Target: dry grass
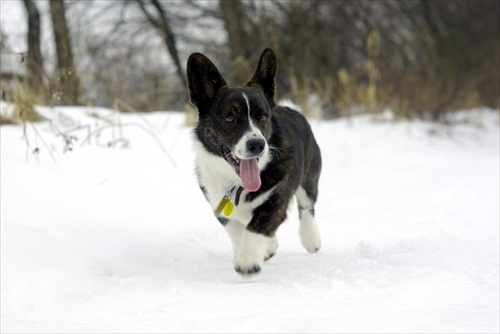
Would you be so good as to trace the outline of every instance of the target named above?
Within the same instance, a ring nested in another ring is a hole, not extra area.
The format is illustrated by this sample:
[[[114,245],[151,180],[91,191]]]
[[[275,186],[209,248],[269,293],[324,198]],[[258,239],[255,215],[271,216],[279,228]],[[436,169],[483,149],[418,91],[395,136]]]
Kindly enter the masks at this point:
[[[26,121],[37,122],[44,119],[38,114],[34,108],[37,104],[41,105],[46,104],[45,98],[42,95],[38,94],[23,81],[19,79],[15,79],[10,82],[10,84],[2,82],[2,88],[5,92],[5,96],[8,97],[8,102],[12,103],[14,107],[10,115],[2,115],[0,124],[14,124]]]

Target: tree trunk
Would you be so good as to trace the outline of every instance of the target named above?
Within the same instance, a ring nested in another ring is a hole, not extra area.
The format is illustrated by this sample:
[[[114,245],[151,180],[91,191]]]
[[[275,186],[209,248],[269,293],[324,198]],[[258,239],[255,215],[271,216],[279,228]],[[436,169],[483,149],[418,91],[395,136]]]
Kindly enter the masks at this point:
[[[241,84],[249,80],[253,72],[248,60],[248,39],[247,34],[244,28],[244,23],[246,19],[244,4],[239,0],[219,0],[219,6],[220,10],[228,36],[229,46],[230,46],[233,69],[237,83]]]
[[[79,92],[79,80],[75,69],[73,55],[72,53],[67,22],[65,15],[65,7],[64,0],[50,0],[50,9],[57,53],[58,75],[58,92],[60,95],[60,100],[63,105],[71,105],[78,104]]]
[[[46,100],[46,92],[43,80],[43,67],[40,46],[40,17],[39,12],[33,0],[22,0],[26,9],[28,18],[28,45],[27,68],[28,73],[27,77],[29,85],[36,95],[44,101]]]

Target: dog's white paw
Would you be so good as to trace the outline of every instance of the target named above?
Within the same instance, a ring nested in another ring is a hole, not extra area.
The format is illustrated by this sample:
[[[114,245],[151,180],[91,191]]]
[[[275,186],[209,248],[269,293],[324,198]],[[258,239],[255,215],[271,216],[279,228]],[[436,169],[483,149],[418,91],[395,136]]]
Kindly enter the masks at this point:
[[[299,233],[302,245],[309,253],[314,253],[318,251],[321,247],[321,240],[318,228],[315,221],[313,217],[307,217],[300,223]]]
[[[235,260],[234,267],[235,271],[242,275],[246,276],[256,274],[260,272],[263,264],[263,257],[259,257],[247,256],[241,253]]]
[[[272,245],[272,239],[263,235],[246,230],[243,234],[238,252],[235,257],[234,268],[239,274],[246,275],[252,275],[260,272],[270,244]]]

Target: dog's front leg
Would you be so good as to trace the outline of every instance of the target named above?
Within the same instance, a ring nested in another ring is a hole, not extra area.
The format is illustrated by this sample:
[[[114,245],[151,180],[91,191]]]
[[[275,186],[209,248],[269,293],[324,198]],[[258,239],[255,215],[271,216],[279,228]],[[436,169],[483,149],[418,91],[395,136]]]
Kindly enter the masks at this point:
[[[242,236],[245,230],[245,226],[239,222],[234,220],[227,220],[224,225],[226,231],[231,241],[233,249],[235,259],[239,251],[241,242]]]
[[[246,226],[246,228],[242,234],[240,246],[235,258],[235,270],[242,275],[248,275],[260,272],[263,263],[274,255],[278,246],[276,238],[276,232],[279,226],[286,218],[286,210],[289,199],[281,197],[276,193],[254,211],[251,221]]]
[[[276,245],[274,248],[278,247],[277,246],[275,239],[245,229],[241,236],[241,240],[238,251],[235,254],[235,261],[234,265],[237,272],[243,275],[250,275],[260,272],[262,266],[270,245]]]

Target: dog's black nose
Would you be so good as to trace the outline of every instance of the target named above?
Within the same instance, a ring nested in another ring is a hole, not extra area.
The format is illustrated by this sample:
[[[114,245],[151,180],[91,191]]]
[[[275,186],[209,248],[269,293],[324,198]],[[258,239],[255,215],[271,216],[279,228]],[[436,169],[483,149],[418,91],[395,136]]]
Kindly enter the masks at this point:
[[[260,154],[264,149],[265,145],[265,141],[260,139],[252,139],[247,142],[247,151],[255,155]]]

